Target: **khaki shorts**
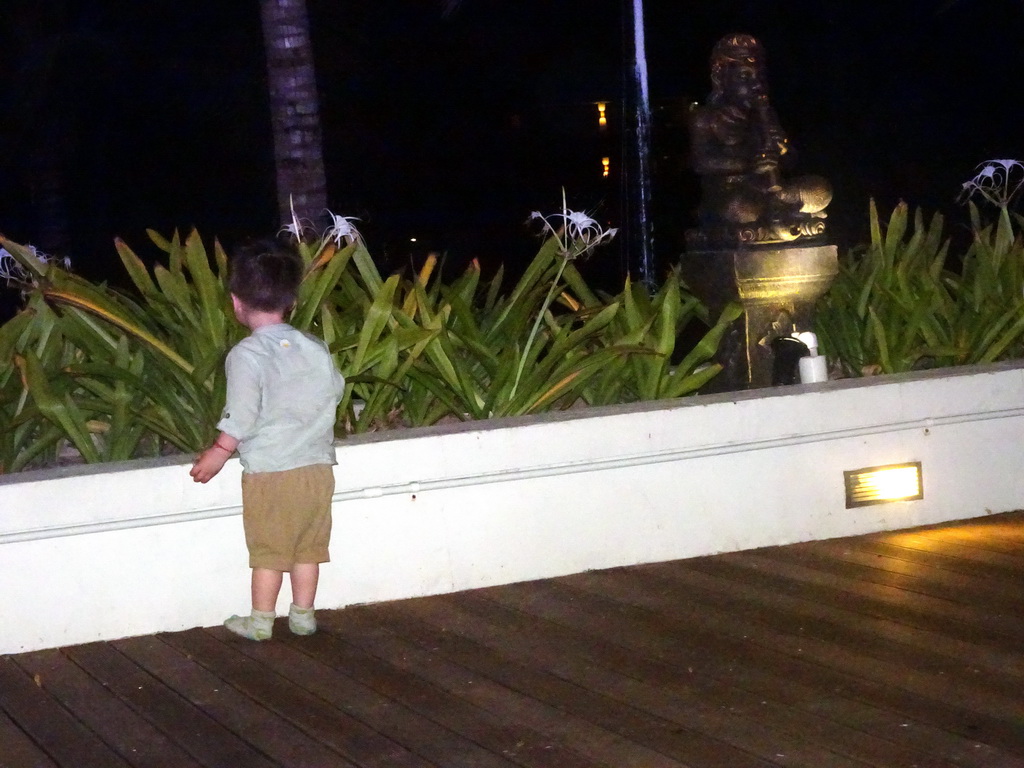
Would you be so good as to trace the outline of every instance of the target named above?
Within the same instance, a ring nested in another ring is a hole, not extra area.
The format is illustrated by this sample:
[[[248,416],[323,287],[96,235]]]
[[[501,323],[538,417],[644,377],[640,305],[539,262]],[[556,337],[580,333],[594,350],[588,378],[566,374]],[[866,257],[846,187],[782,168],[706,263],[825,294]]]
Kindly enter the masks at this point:
[[[329,562],[329,545],[331,530],[331,501],[334,490],[333,468],[329,465],[312,465],[279,472],[243,473],[242,480],[243,522],[250,566],[290,572],[292,565]]]

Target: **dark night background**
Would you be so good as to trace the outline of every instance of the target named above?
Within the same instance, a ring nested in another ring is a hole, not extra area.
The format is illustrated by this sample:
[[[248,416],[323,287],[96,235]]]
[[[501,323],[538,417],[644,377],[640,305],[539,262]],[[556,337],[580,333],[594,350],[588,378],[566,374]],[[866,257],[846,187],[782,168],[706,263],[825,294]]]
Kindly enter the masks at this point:
[[[522,265],[538,245],[525,222],[531,210],[556,211],[564,185],[571,207],[620,226],[625,16],[631,3],[618,0],[465,0],[450,16],[430,0],[308,0],[321,96],[330,203],[333,212],[358,217],[370,250],[384,270],[399,268],[429,249],[443,250],[453,271],[476,257],[488,268]],[[38,188],[42,164],[56,163],[63,180],[70,237],[65,246],[76,270],[92,278],[121,279],[112,239],[119,235],[143,255],[156,255],[144,232],[197,229],[229,246],[245,236],[271,234],[277,227],[259,5],[253,0],[4,0],[0,18],[0,232],[20,242],[41,243]],[[687,166],[686,104],[708,96],[708,53],[719,36],[736,30],[755,34],[766,46],[772,99],[796,152],[794,171],[827,175],[837,192],[829,213],[831,239],[843,249],[866,238],[868,198],[876,197],[884,215],[899,200],[948,215],[952,234],[964,215],[954,198],[979,161],[1021,156],[1024,5],[1018,0],[772,0],[646,0],[647,51],[653,111],[654,241],[660,270],[677,255],[697,202],[697,181]],[[629,260],[617,245],[597,254],[584,270],[596,284],[619,285]],[[598,132],[595,101],[609,101],[610,129]],[[610,155],[613,174],[603,180],[599,160]]]

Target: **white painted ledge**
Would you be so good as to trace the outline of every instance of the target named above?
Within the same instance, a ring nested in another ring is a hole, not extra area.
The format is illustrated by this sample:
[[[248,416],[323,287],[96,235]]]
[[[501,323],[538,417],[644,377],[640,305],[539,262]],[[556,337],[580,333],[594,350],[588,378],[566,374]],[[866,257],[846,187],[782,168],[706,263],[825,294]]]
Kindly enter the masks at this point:
[[[339,444],[331,563],[323,568],[317,605],[326,608],[439,593],[611,567],[936,523],[1021,508],[1020,438],[1024,430],[1024,364],[1014,363],[647,403],[356,437]],[[240,518],[240,467],[234,459],[208,486],[192,484],[186,463],[173,459],[0,476],[0,654],[212,624],[248,608],[248,570]],[[843,470],[916,460],[923,464],[924,500],[845,510]],[[286,585],[278,609],[286,612],[289,596]]]

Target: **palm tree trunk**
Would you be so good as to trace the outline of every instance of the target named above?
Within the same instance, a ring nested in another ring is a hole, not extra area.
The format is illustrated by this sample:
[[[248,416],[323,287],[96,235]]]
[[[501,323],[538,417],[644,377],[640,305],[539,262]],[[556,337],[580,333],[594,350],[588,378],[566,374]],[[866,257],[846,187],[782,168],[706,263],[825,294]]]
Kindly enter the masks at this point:
[[[292,203],[297,216],[314,222],[327,206],[326,182],[317,88],[309,29],[309,20],[305,0],[261,0],[261,15],[266,54],[276,173],[277,196],[280,222],[290,221]]]

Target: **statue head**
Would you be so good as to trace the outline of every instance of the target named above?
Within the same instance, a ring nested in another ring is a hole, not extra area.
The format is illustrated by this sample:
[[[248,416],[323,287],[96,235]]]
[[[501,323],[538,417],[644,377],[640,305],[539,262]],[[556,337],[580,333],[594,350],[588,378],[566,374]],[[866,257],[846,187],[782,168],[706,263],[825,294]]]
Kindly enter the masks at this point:
[[[711,60],[712,102],[728,101],[750,106],[760,102],[766,102],[768,92],[763,47],[754,37],[744,34],[730,34],[720,39],[712,49]]]

